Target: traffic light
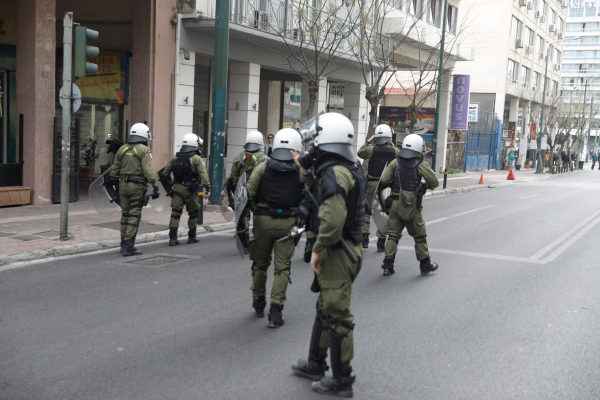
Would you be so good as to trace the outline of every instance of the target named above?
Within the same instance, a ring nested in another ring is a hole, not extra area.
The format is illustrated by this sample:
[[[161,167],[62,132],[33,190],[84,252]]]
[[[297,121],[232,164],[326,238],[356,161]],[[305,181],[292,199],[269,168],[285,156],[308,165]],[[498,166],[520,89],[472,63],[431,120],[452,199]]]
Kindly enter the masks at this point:
[[[100,32],[80,26],[74,26],[74,57],[73,61],[74,69],[74,77],[84,77],[88,73],[95,73],[98,69],[98,65],[93,63],[86,62],[86,59],[92,57],[97,57],[99,54],[99,48],[97,47],[87,45],[87,40],[96,40]]]

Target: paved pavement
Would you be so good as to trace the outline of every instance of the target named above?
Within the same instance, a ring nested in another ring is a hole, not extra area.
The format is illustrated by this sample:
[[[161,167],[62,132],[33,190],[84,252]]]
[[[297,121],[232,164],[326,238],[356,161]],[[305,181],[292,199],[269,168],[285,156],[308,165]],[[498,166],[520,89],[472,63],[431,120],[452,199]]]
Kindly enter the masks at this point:
[[[600,176],[590,172],[455,195],[430,197],[423,202],[432,258],[441,264],[438,272],[421,278],[410,238],[402,238],[395,276],[382,277],[381,254],[375,252],[373,241],[353,290],[352,308],[355,315],[355,398],[363,399],[600,399],[600,347],[597,336],[600,329],[599,273],[596,240],[600,222]],[[251,306],[249,261],[240,261],[229,231],[202,236],[200,244],[169,247],[162,243],[141,245],[146,254],[138,259],[123,258],[114,250],[48,261],[0,266],[0,399],[59,400],[74,399],[317,399],[307,380],[293,376],[288,366],[298,358],[306,356],[316,296],[308,290],[313,275],[298,253],[293,259],[292,278],[285,310],[286,324],[278,330],[268,330],[265,319],[255,318]]]

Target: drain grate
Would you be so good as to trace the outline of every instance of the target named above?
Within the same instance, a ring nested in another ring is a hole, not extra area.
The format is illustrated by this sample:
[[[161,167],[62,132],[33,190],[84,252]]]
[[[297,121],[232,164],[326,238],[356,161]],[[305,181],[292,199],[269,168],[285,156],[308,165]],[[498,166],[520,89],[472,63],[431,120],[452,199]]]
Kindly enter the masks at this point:
[[[123,263],[133,265],[152,266],[161,266],[183,261],[187,261],[190,259],[186,257],[171,256],[161,255],[156,255],[151,257],[138,259],[126,262]]]
[[[43,239],[43,238],[39,236],[27,235],[21,235],[17,236],[13,236],[9,238],[23,241],[31,241],[36,240]]]

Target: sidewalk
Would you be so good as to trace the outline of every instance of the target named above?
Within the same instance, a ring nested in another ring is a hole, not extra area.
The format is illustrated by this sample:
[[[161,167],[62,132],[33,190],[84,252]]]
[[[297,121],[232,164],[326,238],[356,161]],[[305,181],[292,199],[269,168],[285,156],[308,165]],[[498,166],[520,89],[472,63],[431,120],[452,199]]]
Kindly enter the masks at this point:
[[[60,205],[23,206],[0,208],[0,266],[18,262],[67,255],[84,253],[98,250],[116,248],[120,247],[120,213],[115,213],[109,220],[99,216],[87,200],[87,193],[82,193],[82,201],[69,204],[69,232],[75,236],[67,241],[61,241],[59,237],[60,215]],[[443,174],[437,174],[441,184],[434,192],[428,191],[426,197],[468,192],[510,184],[566,176],[573,173],[552,175],[548,174],[536,175],[534,169],[526,169],[514,172],[516,181],[506,181],[508,171],[487,170],[448,175],[447,187],[443,190]],[[168,237],[168,227],[171,209],[169,208],[159,213],[149,206],[142,211],[142,219],[136,244],[161,240],[166,241]],[[232,229],[234,224],[225,220],[217,207],[204,205],[204,225],[198,228],[198,236],[213,231]],[[179,236],[187,236],[187,213],[184,212],[180,222]],[[591,163],[584,165],[584,170],[591,171]],[[483,172],[484,185],[477,184]]]

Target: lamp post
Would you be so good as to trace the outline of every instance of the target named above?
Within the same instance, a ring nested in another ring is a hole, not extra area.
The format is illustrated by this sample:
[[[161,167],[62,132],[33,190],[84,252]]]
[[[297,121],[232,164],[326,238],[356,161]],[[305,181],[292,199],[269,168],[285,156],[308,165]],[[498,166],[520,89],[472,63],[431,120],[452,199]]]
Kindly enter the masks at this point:
[[[435,172],[436,167],[437,149],[438,144],[439,128],[440,111],[441,99],[444,56],[446,23],[447,17],[448,0],[444,0],[443,18],[442,25],[442,32],[440,48],[439,64],[438,79],[436,93],[436,99],[435,122],[433,142],[432,163],[432,168]]]

